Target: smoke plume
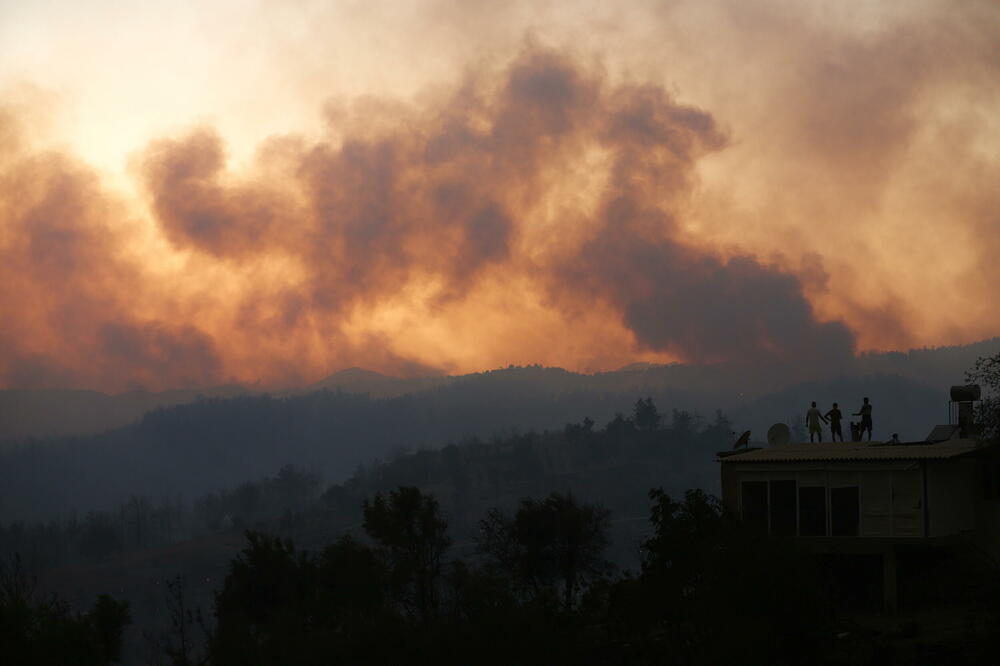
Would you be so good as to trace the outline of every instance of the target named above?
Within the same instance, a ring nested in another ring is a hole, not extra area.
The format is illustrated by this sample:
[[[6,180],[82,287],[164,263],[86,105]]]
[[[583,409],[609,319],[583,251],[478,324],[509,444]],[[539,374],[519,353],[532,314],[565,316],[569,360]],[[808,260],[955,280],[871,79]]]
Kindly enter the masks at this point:
[[[1000,56],[988,27],[996,7],[973,2],[953,11],[933,1],[916,17],[874,13],[861,31],[851,17],[763,4],[635,2],[633,11],[558,30],[556,15],[540,11],[525,39],[526,5],[496,15],[491,4],[464,4],[457,14],[437,4],[415,19],[430,37],[469,51],[475,46],[453,21],[479,26],[481,46],[495,57],[470,59],[414,96],[372,95],[329,97],[319,132],[298,132],[294,126],[260,141],[249,159],[238,158],[213,120],[165,133],[136,149],[130,159],[131,194],[67,149],[38,142],[31,105],[0,108],[0,387],[162,388],[232,382],[270,387],[316,380],[339,367],[360,366],[395,374],[466,372],[515,363],[542,363],[586,371],[605,370],[636,361],[775,362],[807,369],[848,363],[857,350],[964,341],[995,334],[999,323],[988,285],[997,283],[997,136],[988,111],[1000,103]],[[598,35],[621,54],[575,45],[578,34]]]

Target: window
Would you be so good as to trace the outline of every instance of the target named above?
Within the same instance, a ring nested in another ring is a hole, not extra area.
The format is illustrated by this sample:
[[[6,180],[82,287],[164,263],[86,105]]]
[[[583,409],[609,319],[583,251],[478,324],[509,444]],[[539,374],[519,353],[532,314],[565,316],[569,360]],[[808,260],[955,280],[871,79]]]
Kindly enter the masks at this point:
[[[795,480],[773,480],[769,481],[744,481],[741,485],[741,502],[742,516],[745,523],[757,532],[786,536],[795,536],[797,532],[797,497]]]
[[[799,536],[826,536],[826,487],[800,487],[798,491],[799,497]]]
[[[859,490],[858,486],[830,488],[831,522],[831,536],[858,536],[859,520]]]
[[[744,481],[741,485],[741,500],[742,516],[745,523],[753,529],[766,534],[768,527],[767,483],[763,481]]]
[[[984,490],[984,498],[988,500],[1000,499],[1000,463],[987,461],[983,466]]]
[[[771,480],[770,485],[769,510],[771,534],[782,536],[796,536],[796,482],[792,480]]]

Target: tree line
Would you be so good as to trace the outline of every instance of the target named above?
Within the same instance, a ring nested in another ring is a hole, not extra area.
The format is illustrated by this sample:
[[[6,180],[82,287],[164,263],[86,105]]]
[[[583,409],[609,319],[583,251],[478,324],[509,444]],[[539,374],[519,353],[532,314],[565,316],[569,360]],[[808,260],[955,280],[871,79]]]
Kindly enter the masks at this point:
[[[89,610],[82,613],[72,611],[66,602],[52,595],[44,596],[37,592],[36,579],[26,571],[19,556],[0,560],[0,653],[5,663],[28,666],[58,664],[76,664],[80,666],[101,666],[118,661],[121,655],[122,633],[131,620],[127,603],[116,600],[107,595],[101,595]]]
[[[793,541],[764,535],[747,528],[713,496],[693,489],[677,500],[659,488],[648,492],[650,535],[642,542],[640,566],[634,571],[619,571],[607,557],[610,511],[561,492],[521,500],[514,511],[490,510],[479,520],[475,551],[464,558],[455,554],[447,519],[433,494],[405,486],[367,498],[363,504],[363,538],[344,536],[312,553],[275,534],[247,530],[245,548],[232,560],[209,614],[186,603],[180,578],[167,584],[173,633],[159,644],[161,662],[175,666],[226,666],[418,663],[438,664],[664,664],[682,666],[729,664],[893,664],[894,655],[878,636],[864,635],[837,616],[835,583],[817,560],[798,551]],[[88,612],[73,613],[57,599],[34,599],[23,571],[0,567],[0,633],[4,656],[26,666],[55,663],[108,664],[119,659],[122,631],[129,621],[128,605],[102,595]],[[963,637],[961,645],[938,646],[951,664],[983,664],[995,650],[1000,614],[995,595],[985,609],[986,630]]]
[[[83,563],[99,563],[125,552],[152,549],[215,532],[254,527],[279,527],[283,521],[294,522],[294,516],[309,509],[319,495],[320,479],[316,474],[286,464],[273,476],[240,484],[234,488],[208,493],[187,504],[181,498],[156,500],[146,495],[131,495],[111,511],[88,511],[82,515],[73,514],[65,518],[33,523],[14,521],[0,525],[0,555],[18,553],[27,568],[36,574],[55,567]]]
[[[554,487],[601,498],[619,516],[641,516],[646,510],[633,488],[661,484],[676,493],[690,486],[711,487],[716,481],[712,453],[731,446],[731,424],[720,411],[710,420],[680,409],[663,416],[649,397],[635,402],[632,415],[617,414],[602,428],[589,418],[554,431],[507,432],[484,440],[474,437],[438,449],[398,450],[394,455],[360,464],[348,480],[323,487],[318,473],[286,463],[273,475],[204,494],[190,500],[133,494],[119,501],[116,509],[88,511],[42,522],[13,521],[0,524],[0,553],[20,553],[33,573],[59,566],[103,562],[126,552],[158,548],[173,543],[225,531],[253,529],[302,538],[315,533],[322,539],[359,523],[363,498],[404,485],[433,489],[458,530],[471,534],[480,514],[497,505],[510,509],[519,497],[543,495]]]
[[[292,541],[257,532],[247,532],[247,546],[233,562],[215,601],[216,624],[201,652],[194,650],[184,659],[222,664],[432,663],[436,664],[587,663],[686,664],[824,662],[832,654],[831,609],[816,573],[786,544],[745,532],[712,495],[690,490],[679,502],[658,488],[650,493],[652,534],[642,545],[641,568],[635,572],[618,572],[604,554],[609,542],[609,511],[558,491],[540,499],[523,499],[512,513],[492,509],[480,520],[475,554],[466,558],[448,556],[451,542],[446,521],[435,498],[413,487],[401,487],[364,501],[365,541],[345,536],[314,554],[297,549]]]

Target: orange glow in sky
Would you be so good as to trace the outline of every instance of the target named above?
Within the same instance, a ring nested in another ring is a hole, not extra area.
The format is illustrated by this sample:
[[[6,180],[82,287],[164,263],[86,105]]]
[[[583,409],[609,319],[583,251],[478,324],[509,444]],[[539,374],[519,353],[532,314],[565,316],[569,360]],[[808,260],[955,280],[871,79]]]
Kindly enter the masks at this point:
[[[715,0],[666,3],[387,1],[67,2],[0,3],[0,387],[161,388],[235,382],[264,387],[313,381],[341,367],[362,366],[392,374],[457,373],[530,362],[596,372],[635,362],[748,360],[773,357],[809,365],[863,351],[965,343],[1000,334],[1000,186],[1000,7],[994,2],[843,3]]]

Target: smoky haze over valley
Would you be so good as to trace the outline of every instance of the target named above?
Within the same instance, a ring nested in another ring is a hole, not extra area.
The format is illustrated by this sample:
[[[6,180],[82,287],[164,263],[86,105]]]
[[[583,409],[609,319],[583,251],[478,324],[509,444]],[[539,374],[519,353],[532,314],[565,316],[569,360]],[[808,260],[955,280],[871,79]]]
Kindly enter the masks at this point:
[[[947,391],[979,357],[996,353],[1000,344],[996,339],[969,346],[862,356],[818,379],[809,379],[791,365],[759,364],[703,366],[639,366],[596,375],[579,375],[555,368],[517,367],[464,376],[399,379],[357,369],[334,374],[318,384],[266,395],[231,386],[204,392],[129,393],[113,396],[90,392],[44,391],[0,391],[0,419],[4,481],[0,495],[0,519],[40,519],[84,509],[107,508],[139,492],[157,498],[192,497],[268,475],[289,464],[308,468],[330,483],[344,482],[362,465],[423,449],[434,449],[475,438],[486,440],[511,433],[561,429],[588,416],[602,426],[619,413],[629,414],[637,397],[652,397],[661,410],[693,412],[708,424],[721,409],[736,431],[751,430],[753,441],[763,441],[767,428],[778,421],[798,426],[810,399],[855,410],[864,394],[876,403],[877,436],[887,439],[895,431],[905,440],[920,440],[938,423],[948,422]],[[713,485],[711,451],[705,451],[702,458],[693,462],[697,477]]]
[[[957,666],[995,653],[1000,617],[997,569],[948,579],[962,559],[940,550],[928,505],[953,509],[952,546],[1000,515],[1000,451],[989,448],[1000,425],[1000,3],[743,0],[366,0],[111,1],[4,3],[0,21],[0,662],[106,664],[548,663],[723,664],[730,663],[905,664],[944,654]],[[853,440],[870,424],[867,445],[768,446],[768,440],[828,441],[840,426]],[[840,537],[875,535],[884,550],[837,560]],[[895,623],[896,600],[894,586],[932,614]],[[976,400],[952,405],[948,388],[969,382]],[[752,465],[792,456],[781,472]],[[927,550],[892,540],[921,534]]]
[[[825,373],[806,370],[795,364],[756,363],[703,366],[637,364],[611,372],[588,376],[559,372],[536,376],[543,392],[554,395],[581,392],[621,392],[627,396],[633,393],[669,391],[680,397],[680,407],[711,411],[717,408],[730,409],[809,380],[822,385],[838,379],[879,375],[894,376],[940,394],[942,389],[960,380],[978,357],[990,355],[1000,343],[995,339],[967,346],[899,352],[866,354],[842,364],[829,364]],[[20,439],[72,435],[87,435],[134,423],[150,410],[191,402],[197,398],[221,397],[262,393],[248,387],[232,386],[154,392],[139,390],[118,394],[81,390],[28,389],[0,389],[0,449]],[[394,377],[357,367],[337,372],[316,383],[267,391],[274,397],[299,395],[323,389],[368,395],[372,398],[390,398],[429,390],[475,379],[477,375]],[[754,425],[788,415],[777,413],[755,415]],[[552,422],[532,422],[532,427],[556,427],[559,419]],[[501,428],[520,424],[498,424]],[[571,412],[563,418],[576,417]]]

